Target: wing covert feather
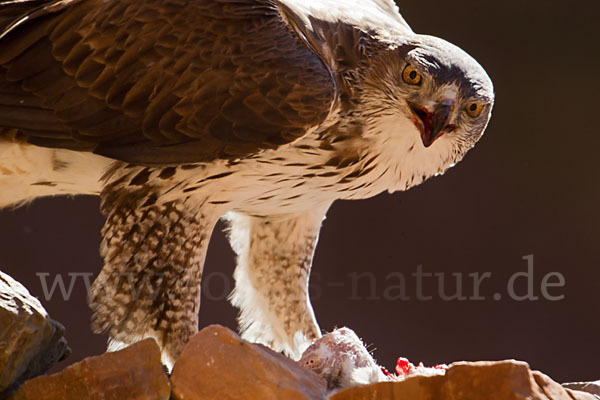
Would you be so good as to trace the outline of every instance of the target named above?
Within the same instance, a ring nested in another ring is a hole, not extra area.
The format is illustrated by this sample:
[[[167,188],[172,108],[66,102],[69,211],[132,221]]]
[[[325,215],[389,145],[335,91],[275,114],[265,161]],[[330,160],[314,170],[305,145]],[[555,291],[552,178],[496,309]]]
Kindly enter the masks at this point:
[[[25,4],[9,1],[0,3],[0,28],[5,29],[0,44],[0,127],[17,129],[34,144],[89,150],[116,159],[143,164],[171,164],[209,161],[219,158],[239,158],[292,142],[323,121],[329,113],[336,96],[336,85],[332,73],[319,56],[310,50],[284,21],[275,2],[268,0],[145,0],[75,0],[45,2],[38,0],[26,0]],[[2,100],[6,93],[36,99],[37,113],[14,113],[15,104]],[[9,25],[10,17],[23,23]],[[44,128],[44,135],[38,134],[38,125]]]

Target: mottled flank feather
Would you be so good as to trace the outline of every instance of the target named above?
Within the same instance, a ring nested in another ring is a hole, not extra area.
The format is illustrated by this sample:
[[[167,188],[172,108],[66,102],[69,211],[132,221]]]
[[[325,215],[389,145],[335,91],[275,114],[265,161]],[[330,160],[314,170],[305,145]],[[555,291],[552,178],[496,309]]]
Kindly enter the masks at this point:
[[[108,332],[112,342],[126,344],[152,336],[164,351],[163,361],[171,368],[175,360],[173,356],[179,354],[191,336],[197,331],[200,300],[200,283],[206,250],[212,228],[216,221],[214,215],[198,213],[185,201],[160,204],[127,204],[131,199],[123,190],[119,196],[106,195],[101,208],[108,219],[103,230],[102,254],[106,263],[91,289],[90,305],[94,312],[92,326],[97,332]],[[147,199],[151,194],[134,196],[138,199]],[[111,191],[111,187],[107,186],[106,191]],[[113,350],[118,346],[111,344]]]

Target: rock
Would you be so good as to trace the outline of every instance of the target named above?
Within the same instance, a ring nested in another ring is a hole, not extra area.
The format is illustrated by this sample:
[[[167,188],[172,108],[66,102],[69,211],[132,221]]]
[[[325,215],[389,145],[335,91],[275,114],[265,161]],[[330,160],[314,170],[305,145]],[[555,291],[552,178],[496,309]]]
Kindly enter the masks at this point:
[[[501,400],[596,400],[591,394],[573,391],[566,389],[543,374],[531,371],[526,363],[522,362],[509,360],[496,362],[461,362],[450,365],[445,375],[431,376],[414,376],[400,382],[387,382],[351,388],[339,392],[332,396],[329,400],[357,400],[361,399],[380,400],[408,399],[415,400],[470,400],[474,399]]]
[[[535,370],[532,374],[536,382],[544,391],[548,399],[570,399],[572,398],[578,400],[596,400],[595,396],[585,392],[573,390],[565,388],[561,385],[555,382],[549,377]]]
[[[174,366],[171,378],[173,398],[177,400],[197,400],[258,399],[263,400],[324,399],[326,394],[326,381],[314,373],[303,368],[288,358],[261,345],[253,344],[243,340],[235,333],[224,327],[213,325],[204,329],[194,336],[186,346]]]
[[[0,393],[12,385],[45,372],[52,365],[71,353],[64,338],[64,327],[57,322],[50,319],[47,313],[38,300],[31,295],[25,287],[6,274],[0,271]]]
[[[563,384],[564,387],[574,390],[581,391],[593,394],[600,397],[600,380],[595,382],[576,382]]]
[[[117,399],[140,400],[168,400],[170,396],[170,387],[168,379],[162,369],[160,351],[154,339],[146,339],[119,351],[107,353],[99,356],[87,358],[66,368],[62,371],[53,375],[37,377],[24,383],[8,400],[78,400],[82,399],[91,400]]]
[[[330,397],[329,400],[362,400],[366,399],[375,400],[451,400],[439,397],[439,389],[443,382],[443,376],[424,377],[418,376],[409,378],[402,382],[385,382],[361,386],[358,386],[340,391]]]
[[[328,388],[331,389],[352,387],[361,384],[381,382],[389,380],[375,361],[362,342],[352,330],[344,327],[329,333],[320,338],[307,348],[299,361],[300,365],[313,371],[327,380]]]

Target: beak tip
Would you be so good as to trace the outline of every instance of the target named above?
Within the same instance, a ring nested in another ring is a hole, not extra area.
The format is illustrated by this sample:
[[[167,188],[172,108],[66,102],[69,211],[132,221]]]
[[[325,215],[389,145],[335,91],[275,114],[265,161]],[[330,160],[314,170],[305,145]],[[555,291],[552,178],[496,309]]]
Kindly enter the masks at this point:
[[[433,143],[434,141],[429,140],[426,136],[427,135],[423,134],[421,136],[422,142],[425,148],[429,148]]]

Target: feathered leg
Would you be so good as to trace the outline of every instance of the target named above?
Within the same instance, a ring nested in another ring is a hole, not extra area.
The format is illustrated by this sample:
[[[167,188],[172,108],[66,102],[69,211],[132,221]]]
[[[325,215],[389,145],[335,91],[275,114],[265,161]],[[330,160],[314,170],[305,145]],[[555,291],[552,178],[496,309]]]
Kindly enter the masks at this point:
[[[218,215],[207,213],[205,208],[197,209],[192,208],[190,199],[159,203],[153,192],[143,187],[117,190],[118,184],[106,187],[103,193],[102,210],[107,218],[103,231],[102,253],[106,264],[92,286],[90,304],[94,311],[92,325],[95,332],[109,332],[109,350],[114,350],[148,337],[155,338],[162,350],[163,363],[170,368],[191,336],[198,331],[198,314],[200,303],[200,283],[205,256],[210,236]]]
[[[234,249],[238,255],[237,266],[234,274],[236,286],[231,296],[231,303],[240,309],[239,323],[242,335],[245,339],[267,345],[277,351],[283,351],[290,356],[297,359],[308,345],[321,336],[309,299],[308,284],[313,255],[322,221],[328,206],[310,212],[282,217],[252,217],[236,213],[229,213],[228,218],[231,225],[230,240]]]

